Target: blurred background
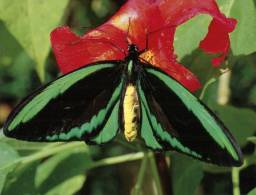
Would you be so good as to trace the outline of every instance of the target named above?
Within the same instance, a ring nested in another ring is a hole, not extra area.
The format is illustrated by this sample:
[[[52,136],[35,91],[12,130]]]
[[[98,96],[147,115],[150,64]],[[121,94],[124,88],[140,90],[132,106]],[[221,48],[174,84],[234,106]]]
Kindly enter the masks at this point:
[[[203,163],[176,153],[153,154],[137,142],[128,145],[120,135],[113,143],[103,146],[87,146],[82,142],[60,143],[30,143],[6,138],[0,131],[0,194],[8,195],[39,194],[56,195],[60,194],[117,195],[135,194],[140,195],[146,194],[151,195],[165,194],[184,195],[223,195],[256,194],[256,157],[255,152],[256,136],[256,73],[256,0],[218,0],[219,7],[226,15],[237,19],[239,23],[231,38],[231,52],[221,70],[212,67],[210,61],[212,56],[205,55],[197,47],[200,41],[206,34],[210,20],[209,16],[203,15],[197,16],[178,28],[175,38],[175,49],[179,60],[197,75],[204,87],[195,94],[214,110],[232,132],[242,147],[245,157],[245,164],[240,168],[223,168]],[[124,2],[111,0],[42,0],[26,1],[14,0],[10,1],[0,0],[0,127],[3,124],[11,110],[22,98],[41,85],[50,81],[60,75],[55,59],[50,47],[49,34],[56,26],[67,25],[80,35],[106,21]]]

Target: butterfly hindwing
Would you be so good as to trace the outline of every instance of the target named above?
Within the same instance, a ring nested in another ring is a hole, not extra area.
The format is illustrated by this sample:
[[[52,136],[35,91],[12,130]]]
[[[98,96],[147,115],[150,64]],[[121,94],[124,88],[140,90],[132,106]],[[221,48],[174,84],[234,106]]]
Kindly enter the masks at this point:
[[[146,146],[152,148],[150,149],[159,150],[163,150],[163,148],[160,143],[159,143],[154,135],[154,131],[149,117],[150,117],[147,111],[146,107],[145,107],[143,102],[141,102],[141,127],[140,134],[141,138],[144,140]],[[142,95],[143,97],[140,98],[144,98],[144,96]]]
[[[4,126],[4,132],[7,136],[32,141],[57,141],[80,140],[85,140],[88,142],[100,144],[110,141],[116,134],[118,130],[118,110],[123,83],[121,68],[117,63],[103,63],[84,67],[59,78],[47,85],[41,88],[26,98],[16,107],[7,120]],[[106,132],[106,127],[109,130]]]
[[[241,152],[230,133],[220,120],[201,102],[179,83],[163,72],[156,68],[151,68],[145,65],[144,69],[144,73],[137,85],[141,103],[143,117],[148,119],[150,126],[148,135],[153,133],[156,140],[162,148],[162,150],[175,150],[205,161],[223,165],[241,165]],[[161,149],[154,144],[148,146],[154,149]],[[142,132],[144,127],[145,123],[142,123]],[[147,142],[144,134],[144,139]]]

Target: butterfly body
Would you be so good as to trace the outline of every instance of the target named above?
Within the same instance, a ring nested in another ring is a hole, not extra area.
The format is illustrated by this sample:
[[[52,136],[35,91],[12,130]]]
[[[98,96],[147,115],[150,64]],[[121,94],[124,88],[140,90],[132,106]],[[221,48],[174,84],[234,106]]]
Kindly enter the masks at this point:
[[[124,96],[123,107],[123,115],[124,131],[125,137],[129,142],[134,141],[137,136],[137,134],[139,130],[139,102],[136,87],[130,84],[126,87],[125,98]]]
[[[37,90],[22,101],[14,110],[8,118],[4,126],[4,132],[7,136],[30,141],[60,141],[83,140],[90,144],[103,144],[112,141],[119,131],[123,131],[126,139],[131,142],[137,137],[144,141],[145,145],[153,150],[160,151],[174,150],[204,161],[227,166],[237,166],[242,164],[242,155],[239,147],[232,136],[224,125],[212,111],[179,83],[161,70],[143,61],[139,57],[140,53],[135,45],[129,45],[128,56],[123,61],[106,61],[86,66],[61,77]]]

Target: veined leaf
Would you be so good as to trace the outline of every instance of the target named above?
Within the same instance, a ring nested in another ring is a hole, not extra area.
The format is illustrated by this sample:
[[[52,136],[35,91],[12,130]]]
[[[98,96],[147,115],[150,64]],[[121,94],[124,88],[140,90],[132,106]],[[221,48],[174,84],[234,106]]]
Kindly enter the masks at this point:
[[[13,162],[14,161],[19,157],[18,153],[10,146],[9,145],[4,143],[0,143],[0,154],[1,158],[0,163],[0,194],[1,194],[6,178],[6,177],[8,173],[13,167],[11,166]]]
[[[3,189],[2,195],[13,195],[18,193],[19,194],[25,195],[26,194],[36,194],[36,190],[34,182],[35,177],[36,169],[38,165],[38,161],[36,162],[35,162],[27,164],[18,164],[18,166],[13,169],[8,175]]]
[[[52,29],[58,25],[62,17],[69,0],[59,0],[55,1],[49,0],[14,0],[12,1],[0,0],[0,20],[2,20],[7,28],[10,32],[19,42],[29,55],[36,63],[36,69],[41,79],[45,78],[44,77],[44,64],[50,48],[50,44],[49,35]]]
[[[45,194],[47,195],[54,195],[59,194],[72,195],[74,194],[81,189],[85,181],[86,177],[85,175],[79,175],[71,178],[69,178],[60,184],[51,189],[50,190],[50,191]]]
[[[81,188],[82,185],[85,180],[85,172],[89,169],[92,164],[92,161],[88,153],[88,148],[84,145],[83,148],[79,147],[75,149],[70,149],[56,155],[50,158],[43,163],[38,167],[36,176],[35,181],[36,186],[38,190],[42,194],[53,194],[60,189],[61,191],[69,189],[66,194],[72,194]],[[75,185],[75,181],[79,182]],[[62,194],[64,193],[59,193]]]
[[[175,35],[174,43],[175,51],[179,59],[181,59],[187,55],[191,54],[194,49],[198,48],[200,42],[204,37],[206,35],[211,17],[207,15],[201,15],[193,18],[177,28]],[[191,38],[191,35],[193,35],[193,38]]]
[[[237,19],[238,23],[234,33],[231,34],[231,47],[234,55],[247,55],[252,53],[256,51],[256,41],[255,43],[256,37],[256,8],[254,3],[253,0],[247,0],[246,2],[243,0],[235,0],[234,3],[233,7],[231,11],[231,16]]]
[[[231,48],[234,55],[248,55],[256,51],[256,41],[255,43],[256,37],[256,8],[254,0],[246,0],[248,1],[240,0],[218,0],[220,7],[225,14],[230,17],[234,17],[238,22],[237,26],[234,31],[231,35]]]

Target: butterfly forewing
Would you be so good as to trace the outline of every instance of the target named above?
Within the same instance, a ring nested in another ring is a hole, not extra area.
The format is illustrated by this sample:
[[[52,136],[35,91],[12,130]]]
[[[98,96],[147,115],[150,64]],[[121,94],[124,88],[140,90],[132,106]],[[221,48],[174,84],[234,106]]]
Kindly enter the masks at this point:
[[[145,67],[143,76],[138,83],[138,88],[142,109],[146,118],[149,120],[150,128],[159,144],[162,146],[163,150],[175,150],[189,155],[202,160],[222,165],[241,165],[241,152],[234,139],[220,120],[201,102],[180,84],[163,72],[158,69],[154,68]],[[151,147],[152,148],[156,148],[155,142]],[[143,127],[144,123],[142,123],[142,131]]]
[[[4,131],[6,135],[15,138],[34,141],[57,141],[82,140],[91,141],[97,143],[106,142],[112,139],[116,134],[118,130],[118,125],[113,124],[108,133],[103,131],[105,126],[109,125],[110,121],[118,121],[116,113],[116,107],[119,107],[121,93],[123,86],[123,81],[121,69],[116,63],[102,63],[85,67],[63,76],[52,82],[46,86],[38,90],[21,102],[14,110],[5,124]]]

